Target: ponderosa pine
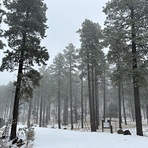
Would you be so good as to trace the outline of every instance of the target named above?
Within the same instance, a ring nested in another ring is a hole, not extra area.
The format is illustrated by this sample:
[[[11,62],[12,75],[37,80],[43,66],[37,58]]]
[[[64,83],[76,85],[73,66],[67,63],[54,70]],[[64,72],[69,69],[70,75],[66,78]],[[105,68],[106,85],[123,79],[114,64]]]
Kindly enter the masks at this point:
[[[9,49],[4,52],[5,56],[2,60],[2,64],[0,68],[2,72],[3,71],[6,70],[12,72],[16,70],[17,68],[17,79],[15,83],[16,90],[15,91],[14,104],[13,111],[12,124],[11,129],[10,140],[16,138],[16,132],[18,119],[19,109],[19,103],[20,99],[24,98],[27,99],[32,98],[32,94],[33,88],[34,87],[39,84],[40,77],[40,73],[36,70],[34,68],[34,64],[38,64],[39,66],[42,64],[46,64],[45,61],[47,61],[49,57],[48,53],[46,48],[41,46],[40,44],[42,39],[45,38],[45,30],[47,29],[47,25],[45,24],[47,20],[46,17],[46,12],[47,8],[43,0],[4,0],[4,5],[7,10],[6,13],[6,17],[5,22],[8,26],[8,30],[5,31],[4,36],[7,38],[8,42]]]

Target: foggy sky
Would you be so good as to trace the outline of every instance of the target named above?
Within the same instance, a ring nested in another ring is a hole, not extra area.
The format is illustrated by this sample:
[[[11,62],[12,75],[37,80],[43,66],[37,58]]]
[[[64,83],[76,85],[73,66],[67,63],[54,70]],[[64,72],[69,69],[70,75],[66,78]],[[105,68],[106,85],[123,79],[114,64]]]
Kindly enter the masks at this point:
[[[73,43],[76,48],[80,48],[79,35],[75,32],[82,27],[81,26],[81,25],[86,18],[89,19],[94,22],[98,23],[103,27],[105,16],[103,12],[102,13],[102,8],[108,0],[44,0],[44,1],[47,5],[48,9],[46,14],[48,19],[47,24],[49,28],[46,32],[47,37],[42,42],[43,45],[48,49],[50,57],[49,61],[46,63],[51,64],[53,60],[53,58],[58,54],[56,53],[62,52],[69,43]],[[0,85],[6,84],[10,81],[12,81],[17,78],[15,73],[5,72],[7,71],[4,72],[0,72],[0,76],[1,80],[0,81]],[[2,51],[0,51],[0,61],[2,57]],[[1,65],[1,60],[0,63]]]

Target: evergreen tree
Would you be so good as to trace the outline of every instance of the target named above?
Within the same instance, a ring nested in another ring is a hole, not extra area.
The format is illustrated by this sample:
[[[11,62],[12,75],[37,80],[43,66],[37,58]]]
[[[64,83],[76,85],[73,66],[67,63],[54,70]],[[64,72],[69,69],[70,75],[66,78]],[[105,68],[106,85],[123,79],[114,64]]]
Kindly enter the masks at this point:
[[[147,41],[148,37],[147,34],[148,20],[147,16],[148,4],[147,0],[113,0],[109,2],[108,2],[106,6],[103,11],[104,11],[107,16],[105,24],[106,25],[106,29],[105,30],[107,33],[109,43],[111,46],[116,43],[111,39],[113,39],[117,38],[119,42],[119,43],[115,44],[119,47],[115,49],[118,53],[122,51],[121,53],[125,53],[126,56],[122,56],[122,61],[123,59],[129,69],[125,71],[128,72],[128,75],[131,75],[133,80],[134,99],[135,105],[135,111],[136,123],[137,135],[143,135],[142,128],[142,121],[141,116],[140,103],[139,88],[142,83],[144,79],[143,75],[145,75],[146,67],[145,60],[144,56],[145,57],[148,51],[147,50]],[[116,54],[115,50],[114,52],[114,56]]]
[[[0,39],[2,36],[2,29],[1,28],[2,18],[4,14],[4,10],[1,9],[1,3],[0,5]],[[4,48],[3,47],[3,43],[1,39],[0,41],[0,49]]]
[[[59,53],[54,59],[53,63],[50,68],[51,68],[52,74],[54,75],[57,86],[57,88],[58,92],[57,90],[58,97],[57,95],[58,110],[58,127],[60,130],[61,126],[61,87],[62,89],[61,84],[63,82],[61,82],[63,78],[64,73],[65,61],[63,54]]]
[[[82,24],[82,29],[79,29],[78,32],[80,34],[81,48],[79,52],[79,54],[82,60],[82,62],[85,66],[85,68],[87,72],[88,87],[89,97],[90,118],[91,130],[92,131],[96,131],[96,123],[95,116],[96,112],[95,107],[95,87],[94,89],[95,83],[95,72],[98,66],[98,64],[100,61],[98,59],[99,55],[103,55],[99,53],[101,53],[102,43],[102,33],[100,25],[91,21],[86,19]]]
[[[19,102],[22,97],[27,98],[32,98],[32,93],[33,87],[39,84],[40,76],[39,72],[33,68],[34,64],[38,64],[39,66],[42,64],[46,64],[45,61],[48,60],[49,56],[46,48],[40,46],[41,38],[42,40],[45,36],[45,30],[47,29],[46,20],[47,20],[45,15],[46,13],[47,8],[43,1],[44,0],[14,0],[16,1],[10,0],[4,0],[4,6],[5,6],[7,10],[5,23],[8,25],[9,29],[5,31],[4,35],[8,40],[8,45],[10,49],[4,52],[5,56],[2,60],[1,71],[7,70],[9,71],[13,71],[17,68],[18,68],[17,79],[15,84],[16,88],[14,101],[13,118],[11,130],[10,140],[16,138],[16,131],[18,119]]]
[[[71,120],[70,118],[71,122],[71,129],[75,128],[73,126],[73,94],[72,81],[72,77],[74,73],[76,70],[76,60],[77,56],[76,55],[76,51],[75,47],[71,42],[66,48],[64,51],[64,56],[66,60],[66,64],[69,80],[69,90],[70,106],[70,114]]]

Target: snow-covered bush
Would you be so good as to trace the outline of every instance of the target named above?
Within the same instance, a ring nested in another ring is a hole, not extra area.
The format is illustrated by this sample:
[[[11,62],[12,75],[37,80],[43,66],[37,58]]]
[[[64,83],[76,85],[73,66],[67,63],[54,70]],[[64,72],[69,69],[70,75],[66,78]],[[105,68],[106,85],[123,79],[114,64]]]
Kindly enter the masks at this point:
[[[5,136],[1,137],[0,142],[0,147],[5,148],[31,148],[33,147],[33,143],[35,135],[35,132],[33,126],[31,126],[29,127],[19,128],[18,130],[16,139],[14,139],[10,141],[9,140],[9,136],[5,137],[3,137]]]

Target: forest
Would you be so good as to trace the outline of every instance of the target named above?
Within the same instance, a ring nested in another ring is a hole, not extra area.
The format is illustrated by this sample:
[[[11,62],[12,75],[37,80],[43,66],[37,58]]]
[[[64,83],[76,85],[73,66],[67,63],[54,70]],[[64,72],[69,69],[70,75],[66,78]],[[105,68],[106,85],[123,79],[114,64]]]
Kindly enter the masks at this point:
[[[0,23],[4,23],[9,26],[7,30],[0,29],[0,48],[4,53],[0,67],[0,71],[17,72],[17,79],[5,85],[0,85],[0,117],[11,123],[11,131],[10,140],[16,138],[16,128],[18,123],[29,125],[31,123],[38,125],[41,127],[46,127],[50,124],[54,125],[57,124],[59,129],[63,126],[69,126],[73,131],[80,122],[80,128],[84,128],[88,124],[90,131],[95,132],[100,128],[103,120],[116,120],[118,129],[122,129],[123,126],[128,125],[129,122],[133,122],[136,129],[137,135],[143,136],[143,126],[148,124],[148,0],[110,0],[102,10],[106,14],[105,27],[101,28],[100,24],[87,19],[82,22],[81,28],[78,28],[76,32],[79,35],[81,47],[77,48],[73,43],[69,43],[62,52],[56,55],[51,65],[47,65],[46,63],[50,57],[50,53],[46,47],[41,47],[41,41],[46,37],[45,32],[48,27],[46,15],[47,6],[42,0],[14,0],[3,0],[4,9],[0,9]],[[4,36],[7,40],[7,45],[3,41]],[[109,52],[104,52],[106,48]],[[37,66],[40,68],[35,68]]]

